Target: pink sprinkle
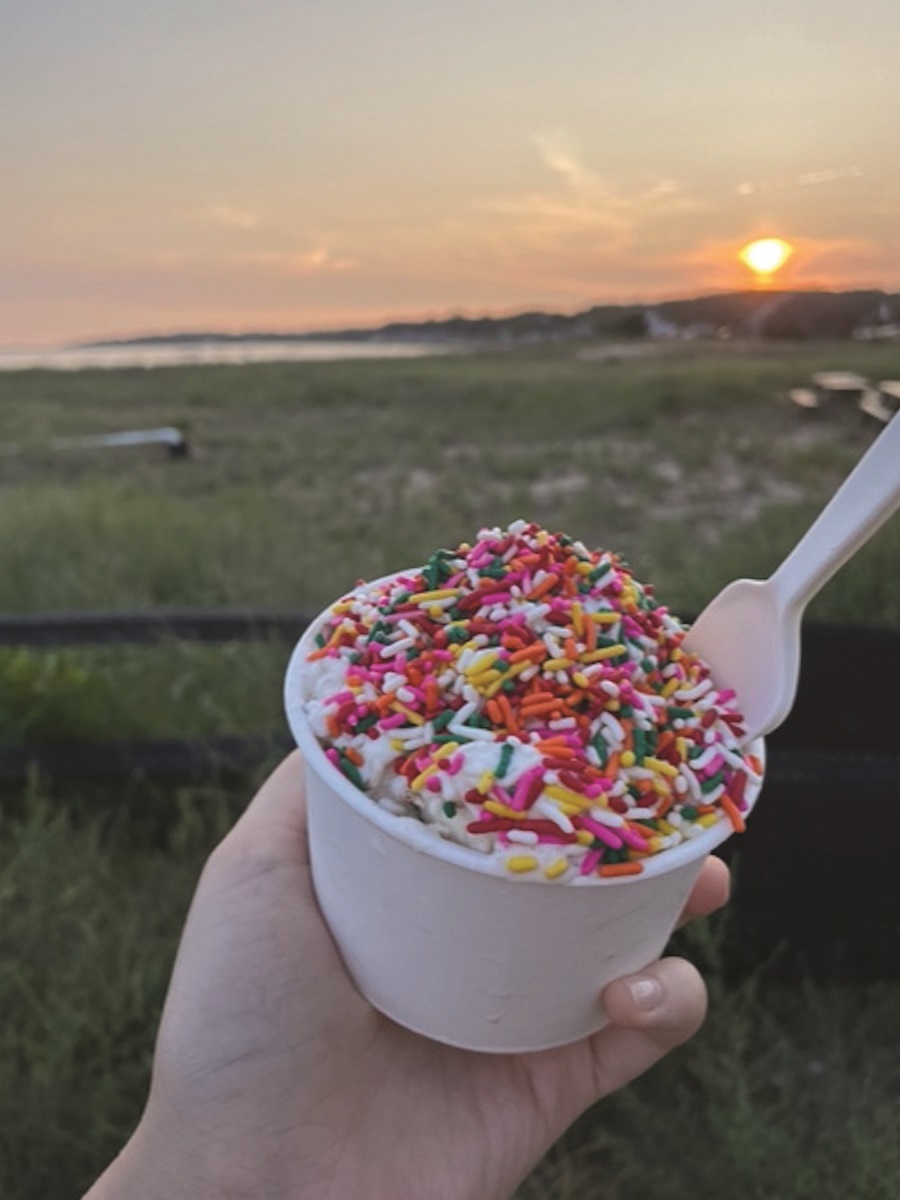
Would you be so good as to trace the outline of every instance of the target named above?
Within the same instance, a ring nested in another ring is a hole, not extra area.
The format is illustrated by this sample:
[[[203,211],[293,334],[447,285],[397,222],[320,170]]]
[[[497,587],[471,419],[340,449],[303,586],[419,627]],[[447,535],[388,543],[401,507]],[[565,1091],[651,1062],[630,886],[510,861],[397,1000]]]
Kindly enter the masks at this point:
[[[495,782],[491,789],[491,793],[493,797],[506,806],[512,807],[513,801],[507,790]]]
[[[425,785],[430,792],[437,793],[441,791],[441,784],[440,780],[437,776],[433,775],[426,780]]]
[[[530,806],[529,797],[536,780],[543,780],[543,769],[538,765],[523,773],[516,784],[510,804],[516,811],[521,811]]]
[[[716,755],[710,762],[702,773],[703,778],[710,777],[718,773],[724,765],[725,761],[722,755]]]
[[[340,758],[338,752],[333,748],[326,749],[326,755],[331,763],[340,770]]]
[[[381,729],[392,729],[404,725],[407,719],[405,715],[401,713],[396,713],[388,717],[382,718],[377,725]]]
[[[589,817],[582,815],[579,819],[582,826],[597,837],[612,849],[621,849],[623,844],[623,838],[612,832],[609,828],[603,825]],[[623,837],[626,831],[622,830]]]
[[[458,753],[449,759],[443,760],[442,765],[447,774],[452,776],[457,774],[464,764],[464,754]]]
[[[602,852],[599,850],[592,850],[583,859],[579,869],[581,875],[585,876],[592,873],[596,868],[600,861]]]
[[[644,852],[648,851],[649,847],[645,839],[637,835],[633,830],[623,826],[619,831],[622,839],[627,845],[633,849]]]

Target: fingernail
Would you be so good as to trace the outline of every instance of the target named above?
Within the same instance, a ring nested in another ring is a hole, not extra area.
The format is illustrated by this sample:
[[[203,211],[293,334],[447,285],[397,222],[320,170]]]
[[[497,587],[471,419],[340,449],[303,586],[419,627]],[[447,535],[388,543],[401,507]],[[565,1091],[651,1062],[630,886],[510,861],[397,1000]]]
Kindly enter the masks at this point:
[[[659,980],[651,976],[637,976],[628,981],[627,985],[634,1005],[643,1012],[651,1012],[662,1004],[664,997],[664,990]]]

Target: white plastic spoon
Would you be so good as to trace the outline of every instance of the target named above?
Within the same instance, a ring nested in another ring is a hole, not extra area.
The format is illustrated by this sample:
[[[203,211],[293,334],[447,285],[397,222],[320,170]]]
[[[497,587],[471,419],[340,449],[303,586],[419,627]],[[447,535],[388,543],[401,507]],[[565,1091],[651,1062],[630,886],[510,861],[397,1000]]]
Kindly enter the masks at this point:
[[[900,505],[900,417],[891,420],[793,551],[767,581],[743,579],[732,582],[707,605],[685,638],[685,647],[705,659],[718,687],[735,689],[738,706],[746,718],[746,743],[773,730],[786,718],[794,702],[799,671],[801,615],[810,600]]]

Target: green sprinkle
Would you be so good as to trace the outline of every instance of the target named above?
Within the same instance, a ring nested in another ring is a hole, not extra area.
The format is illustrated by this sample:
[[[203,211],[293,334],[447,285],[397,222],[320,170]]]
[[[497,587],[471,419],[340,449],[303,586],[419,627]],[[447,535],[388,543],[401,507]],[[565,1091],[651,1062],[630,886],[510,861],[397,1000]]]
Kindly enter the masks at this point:
[[[669,719],[686,718],[691,718],[695,716],[694,710],[690,708],[680,707],[671,707],[667,709],[667,714]]]
[[[378,714],[371,714],[361,719],[360,719],[356,727],[358,732],[365,732],[377,723],[379,719]]]
[[[442,811],[448,818],[452,818],[456,815],[457,807],[455,802],[449,801],[442,804]]]
[[[513,754],[513,746],[506,742],[502,747],[499,762],[494,773],[496,778],[503,778],[506,774],[510,764]]]
[[[435,744],[443,744],[463,742],[469,743],[473,740],[462,735],[455,735],[439,734],[432,739]]]
[[[646,746],[646,736],[643,730],[636,728],[633,731],[634,754],[638,765],[642,764],[647,753]]]
[[[706,794],[712,791],[724,781],[724,772],[721,771],[701,782],[701,791]]]
[[[596,567],[588,576],[591,582],[594,583],[605,576],[612,569],[612,565],[610,561],[605,561]]]
[[[601,766],[605,766],[608,758],[609,750],[608,746],[602,734],[598,733],[591,743],[599,757]]]
[[[698,816],[697,809],[693,806],[687,805],[681,808],[682,816],[686,819],[692,821],[696,820]]]
[[[443,730],[454,719],[456,712],[451,709],[446,709],[433,719],[432,723],[434,730]]]
[[[339,759],[342,771],[349,780],[357,787],[362,790],[366,790],[367,786],[356,766],[348,759],[344,755],[339,753]]]
[[[320,648],[324,648],[326,644],[326,639],[324,635],[320,631],[315,637],[315,641],[316,645]]]

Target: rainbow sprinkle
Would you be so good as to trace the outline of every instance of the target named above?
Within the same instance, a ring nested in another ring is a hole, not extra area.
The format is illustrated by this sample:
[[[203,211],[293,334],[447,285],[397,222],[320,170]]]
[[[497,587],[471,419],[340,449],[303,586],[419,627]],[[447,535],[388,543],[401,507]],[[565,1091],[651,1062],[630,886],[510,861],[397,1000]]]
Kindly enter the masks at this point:
[[[304,678],[306,713],[333,766],[390,812],[423,820],[441,836],[500,858],[510,873],[564,882],[588,875],[612,877],[641,873],[643,861],[725,820],[735,832],[743,830],[747,783],[758,784],[763,766],[739,746],[744,729],[731,692],[716,690],[704,663],[681,648],[686,629],[637,581],[621,558],[519,520],[506,529],[482,529],[474,544],[436,551],[420,571],[404,572],[378,584],[362,584],[330,608]]]

